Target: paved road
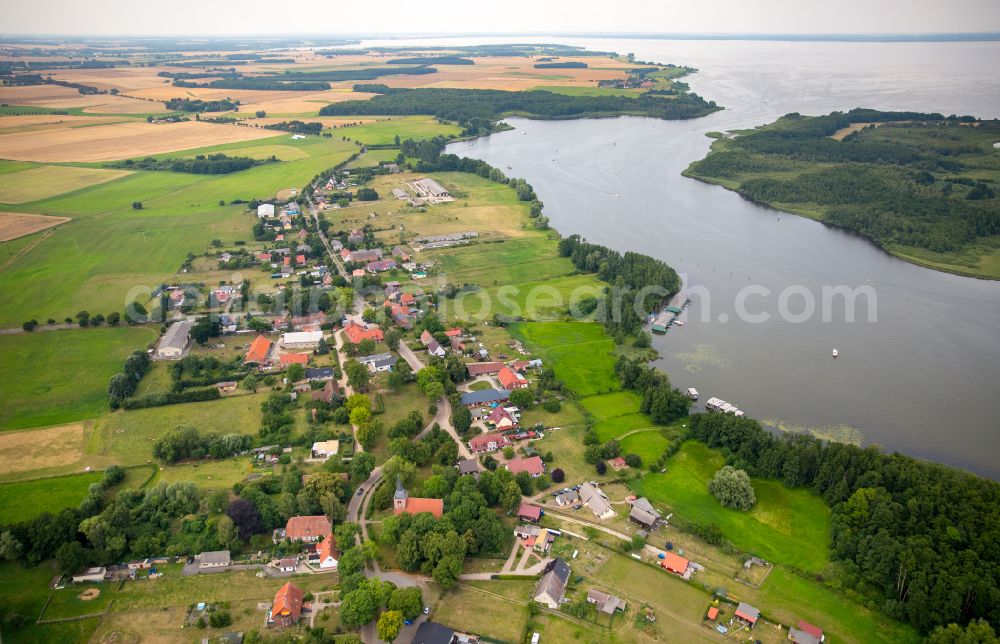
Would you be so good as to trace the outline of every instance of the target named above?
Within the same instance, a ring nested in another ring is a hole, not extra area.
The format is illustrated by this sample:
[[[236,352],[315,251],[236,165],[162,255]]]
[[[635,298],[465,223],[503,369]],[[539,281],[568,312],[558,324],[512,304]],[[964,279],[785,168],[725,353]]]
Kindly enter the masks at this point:
[[[398,347],[398,351],[400,355],[408,364],[413,372],[416,373],[421,370],[425,366],[412,349],[407,345],[405,341],[401,341]]]

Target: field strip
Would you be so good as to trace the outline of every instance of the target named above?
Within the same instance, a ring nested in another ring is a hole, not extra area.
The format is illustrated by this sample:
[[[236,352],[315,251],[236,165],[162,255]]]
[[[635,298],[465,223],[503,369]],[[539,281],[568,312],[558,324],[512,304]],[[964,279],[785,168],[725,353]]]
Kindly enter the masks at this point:
[[[18,259],[24,255],[52,234],[52,231],[45,231],[38,240],[36,240],[6,261],[3,265],[0,265],[0,273],[4,270]]]
[[[0,242],[10,241],[25,236],[53,227],[70,220],[70,218],[33,214],[4,212],[0,212]]]

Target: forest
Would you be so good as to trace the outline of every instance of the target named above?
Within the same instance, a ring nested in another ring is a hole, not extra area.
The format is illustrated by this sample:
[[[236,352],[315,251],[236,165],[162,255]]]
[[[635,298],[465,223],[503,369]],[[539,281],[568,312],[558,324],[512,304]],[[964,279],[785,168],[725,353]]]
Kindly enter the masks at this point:
[[[708,157],[689,166],[687,173],[698,178],[720,182],[752,200],[778,206],[861,234],[886,249],[910,248],[941,253],[965,252],[983,239],[1000,236],[1000,204],[995,197],[1000,168],[993,145],[1000,137],[1000,122],[961,117],[907,112],[882,112],[858,109],[814,118],[790,113],[772,125],[715,141]]]
[[[394,65],[430,65],[434,64],[449,65],[473,65],[474,61],[470,59],[459,56],[454,56],[443,55],[439,56],[421,56],[393,59],[387,61],[387,64]]]
[[[570,69],[587,68],[588,64],[583,62],[575,61],[568,61],[560,62],[543,62],[537,63],[533,66],[538,69],[552,69],[565,68]]]
[[[810,488],[832,507],[831,541],[833,558],[839,562],[839,584],[860,595],[869,606],[912,624],[925,633],[939,626],[982,618],[996,624],[1000,616],[1000,485],[966,472],[896,454],[884,454],[876,448],[822,441],[807,434],[772,435],[753,419],[711,413],[691,416],[690,436],[724,453],[728,464],[747,471],[751,476],[781,480],[786,486]]]
[[[199,99],[179,98],[173,98],[164,102],[167,109],[171,110],[194,113],[197,112],[217,112],[230,111],[237,107],[237,104],[227,99],[211,100],[207,101]]]
[[[243,78],[234,76],[204,83],[196,83],[184,80],[174,79],[173,86],[187,88],[243,89],[250,90],[283,91],[321,91],[330,89],[329,83],[318,81],[286,81],[280,76],[267,76],[251,78]]]
[[[273,155],[267,159],[256,159],[248,157],[231,157],[221,153],[205,155],[200,154],[188,159],[179,159],[147,157],[139,160],[128,159],[121,161],[104,164],[110,168],[155,171],[167,171],[197,174],[227,174],[251,168],[261,164],[278,162],[277,158]]]
[[[640,115],[664,119],[683,119],[699,117],[720,109],[711,101],[706,101],[695,93],[670,98],[642,94],[635,98],[624,96],[571,96],[536,90],[523,92],[495,90],[430,88],[390,88],[382,84],[356,84],[353,91],[380,94],[365,101],[346,101],[325,106],[319,112],[323,116],[358,115],[432,115],[443,119],[462,122],[474,117],[486,118],[494,121],[508,115],[518,115],[544,119],[577,118],[625,114]]]

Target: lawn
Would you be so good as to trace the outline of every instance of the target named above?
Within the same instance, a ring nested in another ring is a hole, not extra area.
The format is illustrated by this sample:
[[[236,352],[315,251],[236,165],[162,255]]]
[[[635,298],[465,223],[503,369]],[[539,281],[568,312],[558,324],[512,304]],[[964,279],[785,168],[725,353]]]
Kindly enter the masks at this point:
[[[602,326],[596,323],[576,322],[515,323],[509,327],[511,334],[523,342],[525,346],[544,360],[545,366],[553,369],[557,377],[576,393],[583,396],[614,391],[620,388],[614,370],[615,358],[613,354],[614,342],[607,337]]]
[[[376,121],[357,126],[338,128],[332,130],[335,138],[342,136],[370,145],[392,145],[397,134],[401,140],[412,139],[427,139],[436,136],[443,136],[458,135],[461,131],[460,127],[450,124],[440,124],[433,116],[405,116],[401,117],[375,117]],[[372,118],[371,117],[358,117],[359,120]],[[351,120],[351,116],[345,116],[344,119]]]
[[[442,307],[444,314],[461,319],[490,319],[495,313],[539,321],[559,319],[584,296],[600,297],[606,284],[591,275],[568,275],[554,278],[487,288],[473,293],[466,297],[444,302]]]
[[[613,478],[616,474],[610,467],[603,477],[597,474],[593,466],[586,463],[584,459],[584,451],[586,447],[583,441],[585,432],[584,425],[575,425],[552,431],[546,431],[544,439],[535,442],[535,446],[540,452],[545,453],[551,451],[554,456],[554,461],[546,467],[550,471],[556,468],[562,469],[565,474],[565,485],[572,485],[589,480],[600,480]],[[552,492],[554,488],[546,491]]]
[[[420,255],[432,259],[436,264],[436,271],[447,282],[458,284],[477,284],[484,288],[512,284],[519,284],[569,275],[575,270],[568,258],[560,257],[554,244],[543,236],[509,240],[499,243],[481,243],[441,250],[426,251]]]
[[[534,581],[505,581],[501,582],[485,582],[461,583],[444,595],[432,614],[434,621],[445,624],[459,631],[487,636],[493,639],[508,642],[520,642],[529,617],[527,603],[534,587]],[[485,606],[491,607],[484,611]]]
[[[26,568],[14,563],[0,562],[0,606],[4,607],[0,618],[3,630],[3,639],[5,643],[67,642],[77,642],[88,641],[98,623],[97,619],[55,624],[37,625],[35,621],[40,613],[49,594],[48,584],[56,573],[49,563],[44,563],[36,567]],[[12,616],[17,616],[21,625],[15,628],[10,625]]]
[[[110,457],[116,462],[125,465],[141,464],[152,458],[152,443],[171,429],[178,426],[192,426],[203,432],[256,434],[260,427],[261,412],[260,407],[266,393],[228,397],[213,401],[180,404],[128,411],[121,410],[101,416],[86,447],[86,453]]]
[[[667,463],[667,473],[651,474],[630,483],[636,494],[647,497],[653,502],[670,506],[680,520],[703,525],[716,524],[736,547],[770,561],[790,565],[806,571],[821,571],[829,559],[829,509],[819,497],[803,489],[787,489],[779,481],[752,479],[758,502],[751,511],[745,512],[725,508],[708,492],[707,485],[714,473],[724,465],[724,457],[700,443],[690,440]]]
[[[595,432],[602,441],[606,441],[620,436],[636,429],[643,429],[653,427],[654,423],[646,414],[638,413],[634,413],[605,419],[597,421],[594,425]]]
[[[163,467],[156,482],[171,483],[181,481],[194,482],[201,490],[222,489],[230,489],[234,483],[243,481],[250,472],[251,468],[250,460],[245,457],[205,461],[194,464],[187,464]]]
[[[156,330],[151,327],[100,328],[42,332],[0,336],[0,430],[60,424],[96,416],[107,404],[106,388],[110,377],[121,370],[124,359],[134,350],[143,349],[157,337]],[[33,289],[16,288],[21,292]]]
[[[637,433],[627,437],[620,442],[621,450],[622,455],[632,453],[642,457],[643,466],[655,461],[664,453],[669,441],[664,435],[662,431],[646,431]]]
[[[584,409],[599,420],[632,414],[639,412],[641,400],[636,394],[630,391],[617,392],[586,397],[579,402]]]
[[[46,512],[55,513],[65,508],[77,506],[86,496],[90,485],[99,481],[103,476],[103,472],[89,472],[80,474],[0,484],[0,525],[17,523],[32,519]]]
[[[389,458],[388,447],[388,431],[395,423],[409,415],[410,411],[419,411],[423,417],[425,425],[431,420],[427,412],[430,401],[421,391],[416,383],[409,383],[396,392],[390,390],[382,391],[381,395],[385,410],[382,414],[373,416],[373,420],[380,422],[383,426],[383,430],[379,435],[375,445],[372,450],[378,463],[383,462]],[[374,394],[369,394],[372,398],[374,404]],[[349,432],[349,428],[344,428]]]

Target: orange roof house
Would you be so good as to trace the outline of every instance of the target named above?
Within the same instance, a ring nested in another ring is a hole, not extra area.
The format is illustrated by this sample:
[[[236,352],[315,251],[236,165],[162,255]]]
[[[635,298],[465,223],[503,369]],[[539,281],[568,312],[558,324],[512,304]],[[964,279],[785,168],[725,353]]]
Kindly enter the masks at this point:
[[[244,359],[244,363],[254,363],[263,364],[266,360],[272,344],[265,336],[259,335],[252,343]]]
[[[280,363],[283,365],[300,364],[304,364],[308,363],[309,357],[309,353],[285,353],[280,356]]]
[[[424,512],[430,512],[435,518],[440,519],[443,513],[443,500],[431,498],[413,498],[409,497],[407,491],[402,487],[401,479],[397,476],[397,485],[393,500],[394,504],[394,514],[398,515],[402,513],[417,514]]]
[[[718,615],[719,611],[717,607],[712,607],[708,610],[707,617],[708,620],[714,621]]]
[[[279,626],[286,627],[297,623],[301,616],[304,594],[303,590],[289,582],[279,589],[275,596],[271,611],[269,622]]]
[[[324,515],[316,515],[314,516],[296,516],[289,518],[286,525],[284,537],[294,541],[299,541],[314,542],[328,535],[332,532],[332,528],[330,520]]]
[[[528,383],[525,379],[517,374],[508,367],[504,366],[499,372],[497,377],[502,387],[509,390],[527,387]]]
[[[377,342],[383,340],[384,336],[380,328],[376,326],[366,328],[354,322],[349,322],[344,328],[344,333],[347,340],[353,344],[357,344],[366,339],[371,339]]]
[[[682,576],[686,571],[690,562],[685,558],[670,552],[666,552],[664,558],[661,562],[661,566],[668,571],[673,572]]]
[[[319,567],[322,569],[336,569],[341,554],[337,547],[336,541],[333,534],[328,534],[320,543],[317,548],[317,553],[319,557]]]

